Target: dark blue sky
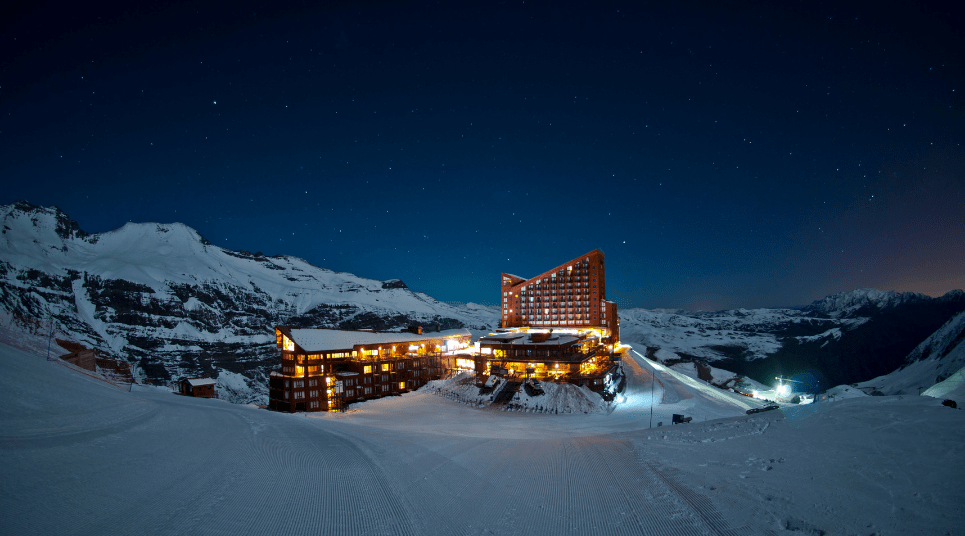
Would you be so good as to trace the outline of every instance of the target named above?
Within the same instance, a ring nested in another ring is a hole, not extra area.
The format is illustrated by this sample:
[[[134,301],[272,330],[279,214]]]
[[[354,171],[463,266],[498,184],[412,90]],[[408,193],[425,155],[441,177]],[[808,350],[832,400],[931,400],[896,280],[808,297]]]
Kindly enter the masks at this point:
[[[401,278],[413,289],[446,301],[497,303],[500,271],[528,277],[598,247],[607,254],[608,296],[624,307],[719,308],[801,305],[834,292],[864,287],[937,294],[965,286],[965,119],[962,112],[965,18],[947,3],[774,3],[719,5],[715,3],[504,2],[214,3],[99,5],[34,2],[5,4],[0,37],[0,204],[21,199],[62,208],[88,232],[110,231],[129,221],[183,222],[222,247],[300,256],[319,266],[379,279]]]

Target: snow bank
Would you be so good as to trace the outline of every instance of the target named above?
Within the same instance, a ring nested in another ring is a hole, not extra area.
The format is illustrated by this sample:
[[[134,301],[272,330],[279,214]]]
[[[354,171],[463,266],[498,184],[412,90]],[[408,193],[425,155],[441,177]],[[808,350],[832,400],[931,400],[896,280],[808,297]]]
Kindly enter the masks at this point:
[[[943,381],[936,384],[923,392],[922,395],[945,399],[951,399],[955,401],[959,404],[965,406],[965,366],[956,372],[951,376]]]
[[[686,382],[692,378],[637,357],[627,359],[628,388],[626,400],[609,413],[553,415],[482,410],[427,391],[369,401],[345,414],[283,414],[212,400],[175,396],[165,390],[136,386],[131,393],[50,363],[42,356],[4,346],[0,350],[0,463],[4,467],[0,511],[9,534],[120,534],[155,533],[301,534],[339,531],[355,534],[761,534],[958,534],[965,525],[965,479],[958,478],[961,445],[965,443],[965,412],[944,407],[932,397],[865,397],[746,415],[721,390]],[[691,424],[668,426],[670,413],[694,414]],[[681,391],[675,403],[657,403],[661,389]]]

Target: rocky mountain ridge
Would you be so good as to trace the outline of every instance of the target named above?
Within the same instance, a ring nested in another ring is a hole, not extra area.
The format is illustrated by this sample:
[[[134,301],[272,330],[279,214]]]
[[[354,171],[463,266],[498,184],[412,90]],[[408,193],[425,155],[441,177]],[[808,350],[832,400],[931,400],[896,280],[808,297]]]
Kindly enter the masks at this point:
[[[286,325],[391,330],[418,324],[429,330],[463,327],[479,330],[491,330],[499,320],[499,309],[475,304],[452,306],[408,289],[401,280],[378,281],[317,267],[300,258],[228,250],[211,244],[193,229],[183,224],[129,223],[115,231],[89,235],[61,211],[20,202],[0,208],[0,338],[16,345],[40,349],[51,336],[75,341],[111,357],[132,363],[135,376],[144,381],[168,381],[184,376],[215,376],[235,401],[260,401],[265,392],[265,376],[278,359],[274,343],[274,325]]]

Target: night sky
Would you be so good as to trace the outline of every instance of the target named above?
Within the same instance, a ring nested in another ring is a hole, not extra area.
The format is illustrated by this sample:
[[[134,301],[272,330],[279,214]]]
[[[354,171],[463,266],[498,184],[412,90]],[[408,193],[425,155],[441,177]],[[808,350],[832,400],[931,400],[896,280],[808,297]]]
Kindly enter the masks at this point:
[[[964,12],[952,2],[863,3],[763,2],[756,4],[604,2],[573,3],[510,0],[490,2],[129,3],[123,7],[85,3],[4,2],[0,10],[0,204],[21,200],[62,209],[89,233],[113,230],[128,222],[183,222],[220,247],[299,256],[319,266],[377,279],[400,278],[411,288],[444,301],[498,304],[501,271],[530,277],[598,247],[607,254],[608,298],[625,307],[705,309],[803,305],[831,293],[865,287],[938,295],[965,286]]]

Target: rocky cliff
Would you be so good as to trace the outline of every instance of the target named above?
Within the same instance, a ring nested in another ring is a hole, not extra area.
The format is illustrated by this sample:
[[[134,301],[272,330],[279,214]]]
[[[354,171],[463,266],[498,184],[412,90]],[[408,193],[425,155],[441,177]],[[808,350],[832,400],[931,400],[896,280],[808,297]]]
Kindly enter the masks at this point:
[[[38,207],[21,202],[0,207],[0,337],[6,342],[43,351],[51,335],[83,344],[107,356],[129,362],[138,380],[162,382],[185,376],[217,377],[222,395],[234,401],[260,402],[266,393],[265,376],[278,359],[274,343],[274,325],[286,325],[393,330],[419,324],[430,330],[464,327],[481,330],[494,328],[499,319],[499,308],[474,305],[452,306],[411,290],[400,280],[378,281],[317,267],[299,258],[228,250],[213,245],[192,229],[182,224],[131,223],[110,233],[88,234],[59,209]]]

